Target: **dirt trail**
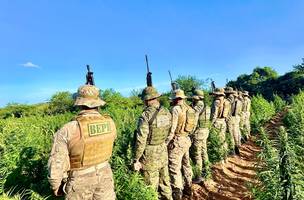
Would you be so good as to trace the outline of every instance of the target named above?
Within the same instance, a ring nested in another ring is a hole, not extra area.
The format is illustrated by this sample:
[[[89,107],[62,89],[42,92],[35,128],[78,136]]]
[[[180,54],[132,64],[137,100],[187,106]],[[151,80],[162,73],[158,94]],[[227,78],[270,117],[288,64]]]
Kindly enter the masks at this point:
[[[252,185],[258,184],[256,177],[256,170],[258,166],[257,154],[261,151],[261,148],[255,144],[255,138],[251,137],[249,141],[241,146],[240,151],[240,156],[228,156],[228,162],[224,163],[218,163],[212,166],[212,179],[208,180],[203,183],[199,185],[195,184],[193,186],[194,194],[191,200],[251,200],[252,198],[250,191],[247,186],[251,184]],[[282,125],[282,119],[285,113],[286,112],[278,113],[278,114],[264,126],[272,137],[275,137],[275,133],[280,125]],[[190,198],[185,197],[184,200],[190,200]]]

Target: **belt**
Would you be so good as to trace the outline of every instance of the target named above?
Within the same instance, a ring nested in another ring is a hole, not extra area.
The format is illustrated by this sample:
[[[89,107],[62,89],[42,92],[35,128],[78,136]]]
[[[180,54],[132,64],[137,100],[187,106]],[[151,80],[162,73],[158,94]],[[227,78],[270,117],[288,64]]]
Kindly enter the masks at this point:
[[[79,176],[91,173],[98,171],[98,170],[103,168],[109,165],[109,164],[106,160],[106,162],[101,163],[97,165],[95,165],[91,167],[84,169],[70,171],[70,176]]]

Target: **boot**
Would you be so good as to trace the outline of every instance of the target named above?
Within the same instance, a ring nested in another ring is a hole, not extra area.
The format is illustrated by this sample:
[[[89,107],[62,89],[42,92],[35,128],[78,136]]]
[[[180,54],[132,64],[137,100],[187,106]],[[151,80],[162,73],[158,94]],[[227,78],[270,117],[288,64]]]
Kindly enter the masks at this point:
[[[191,198],[193,194],[192,188],[191,185],[186,185],[184,188],[183,193]]]
[[[198,184],[200,184],[203,180],[202,176],[199,176],[193,180],[193,183]]]
[[[238,155],[240,155],[239,147],[236,146],[235,149],[235,153]]]
[[[172,190],[172,194],[173,200],[182,200],[182,193],[181,189],[177,188],[173,188]]]

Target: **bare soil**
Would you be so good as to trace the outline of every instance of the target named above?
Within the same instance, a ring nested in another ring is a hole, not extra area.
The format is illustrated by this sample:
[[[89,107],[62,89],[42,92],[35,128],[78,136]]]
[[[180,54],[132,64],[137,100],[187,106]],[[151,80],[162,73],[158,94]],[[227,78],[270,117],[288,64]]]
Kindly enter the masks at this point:
[[[185,197],[182,199],[186,200],[252,200],[253,198],[249,188],[259,183],[256,177],[256,171],[259,166],[259,164],[257,156],[261,149],[255,142],[256,138],[252,136],[246,143],[241,145],[240,151],[240,155],[229,156],[226,162],[222,163],[216,163],[212,168],[212,179],[207,180],[200,184],[193,184],[192,188],[194,192],[193,198]],[[266,130],[274,140],[277,131],[280,125],[282,125],[282,118],[286,112],[282,112],[277,114],[274,118],[267,123],[265,125]]]

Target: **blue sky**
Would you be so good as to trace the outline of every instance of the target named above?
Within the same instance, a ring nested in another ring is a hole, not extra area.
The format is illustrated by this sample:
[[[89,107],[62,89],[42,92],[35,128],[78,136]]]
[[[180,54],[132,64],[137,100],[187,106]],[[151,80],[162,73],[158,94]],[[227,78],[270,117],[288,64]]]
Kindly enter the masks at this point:
[[[250,73],[255,66],[271,66],[281,74],[292,69],[293,65],[299,63],[304,55],[304,11],[304,1],[263,0],[215,1],[166,1],[162,0],[114,1],[97,1],[64,0],[42,1],[32,0],[22,1],[0,0],[0,107],[10,102],[27,103],[34,103],[47,101],[57,91],[66,91],[74,92],[85,80],[85,65],[90,64],[94,72],[96,85],[103,89],[112,88],[127,96],[133,88],[140,88],[145,86],[145,76],[146,72],[144,55],[148,54],[154,82],[158,89],[167,92],[170,88],[167,70],[171,70],[173,75],[194,75],[202,79],[210,77],[214,79],[218,85],[224,85],[227,79],[235,79],[239,74]]]

